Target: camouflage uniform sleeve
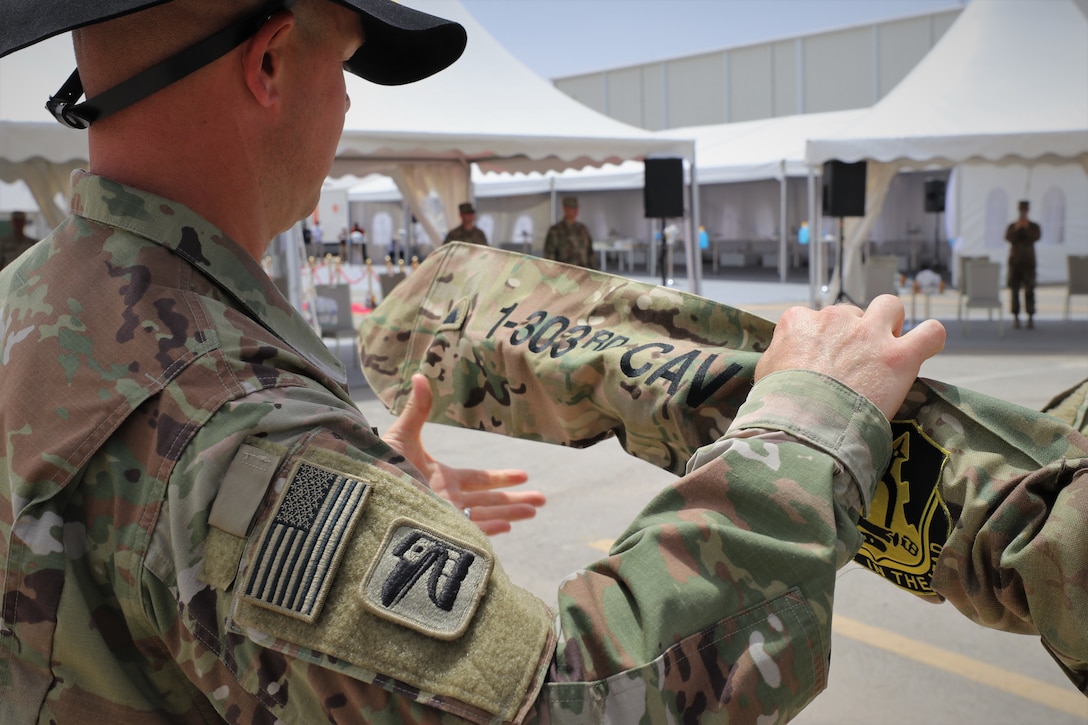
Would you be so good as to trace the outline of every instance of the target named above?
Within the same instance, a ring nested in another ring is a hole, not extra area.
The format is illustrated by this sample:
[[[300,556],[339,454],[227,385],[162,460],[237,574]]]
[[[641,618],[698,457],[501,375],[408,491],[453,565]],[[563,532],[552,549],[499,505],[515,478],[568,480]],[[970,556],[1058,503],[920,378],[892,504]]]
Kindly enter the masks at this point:
[[[194,706],[234,722],[448,723],[517,721],[542,681],[554,647],[551,612],[541,601],[512,585],[494,557],[486,536],[458,511],[417,480],[420,474],[378,438],[357,413],[343,408],[321,391],[296,388],[255,394],[234,403],[204,426],[179,461],[169,487],[175,492],[164,505],[143,582],[145,615],[168,652],[162,675],[195,703],[203,692],[208,701]],[[428,609],[429,596],[440,603]]]
[[[1088,554],[1088,458],[1076,460],[1063,459],[1008,480],[977,483],[964,492],[963,511],[942,550],[934,576],[933,588],[971,619],[988,627],[1019,633],[1038,634],[1046,648],[1081,692],[1088,695]]]
[[[541,722],[669,722],[681,712],[689,722],[711,713],[731,722],[786,722],[826,686],[835,573],[859,547],[858,506],[871,492],[891,453],[888,421],[869,402],[833,380],[817,374],[797,371],[770,375],[755,386],[724,438],[696,455],[689,473],[655,497],[613,546],[608,557],[568,578],[559,594],[560,645],[537,709]]]

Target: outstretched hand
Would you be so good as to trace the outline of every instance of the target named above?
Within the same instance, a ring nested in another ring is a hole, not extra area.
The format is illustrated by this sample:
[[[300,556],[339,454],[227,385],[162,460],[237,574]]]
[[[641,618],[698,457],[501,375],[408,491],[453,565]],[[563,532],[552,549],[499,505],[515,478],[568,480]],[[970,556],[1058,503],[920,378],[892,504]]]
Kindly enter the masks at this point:
[[[943,348],[946,335],[943,325],[935,320],[926,320],[904,335],[902,331],[905,312],[901,301],[893,295],[881,295],[874,299],[865,311],[850,305],[834,305],[818,311],[795,306],[784,313],[777,325],[770,345],[759,361],[755,373],[755,380],[776,371],[791,369],[812,370],[833,377],[870,400],[890,419],[896,414],[918,374],[921,364]]]
[[[515,491],[503,490],[523,483],[529,479],[525,471],[514,469],[468,469],[454,468],[435,460],[424,449],[421,438],[423,424],[427,419],[432,401],[429,384],[422,374],[412,376],[412,393],[405,408],[383,437],[386,443],[403,456],[423,474],[434,491],[468,514],[470,519],[489,536],[509,531],[513,521],[535,517],[536,509],[545,503],[545,496],[539,491]]]

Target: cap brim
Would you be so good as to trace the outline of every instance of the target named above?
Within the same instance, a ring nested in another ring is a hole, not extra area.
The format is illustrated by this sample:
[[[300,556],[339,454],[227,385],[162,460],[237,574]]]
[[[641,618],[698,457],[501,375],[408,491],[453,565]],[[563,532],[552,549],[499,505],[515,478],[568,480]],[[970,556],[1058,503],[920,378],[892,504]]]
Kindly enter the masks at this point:
[[[464,51],[467,41],[466,31],[460,24],[425,13],[388,0],[335,0],[340,4],[356,10],[363,16],[365,40],[361,48],[346,64],[346,68],[352,73],[377,84],[386,85],[400,85],[415,82],[441,71],[457,60]]]
[[[391,0],[334,0],[340,4],[357,11],[363,18],[366,41],[345,66],[350,72],[372,82],[383,85],[401,85],[423,79],[446,68],[460,57],[467,43],[467,33],[460,24],[409,8]],[[96,0],[92,3],[85,0],[35,0],[28,2],[10,2],[4,7],[0,24],[0,57],[64,32],[129,14],[160,4],[167,0]]]
[[[9,2],[4,4],[0,26],[0,57],[16,51],[65,32],[118,17],[163,3],[168,0],[97,0],[93,3],[82,0],[35,0],[31,2]]]

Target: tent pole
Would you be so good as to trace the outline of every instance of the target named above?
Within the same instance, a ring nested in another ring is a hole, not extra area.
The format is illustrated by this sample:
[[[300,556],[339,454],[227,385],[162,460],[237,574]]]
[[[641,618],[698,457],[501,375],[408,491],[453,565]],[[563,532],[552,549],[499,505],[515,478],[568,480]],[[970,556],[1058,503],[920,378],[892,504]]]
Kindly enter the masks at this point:
[[[780,282],[786,282],[788,273],[788,250],[787,217],[787,180],[785,159],[781,159],[780,164],[780,201],[779,220],[780,238],[778,266],[779,270]]]
[[[809,263],[810,303],[813,309],[819,309],[818,292],[821,280],[821,272],[823,261],[822,256],[823,244],[820,232],[820,228],[815,213],[815,172],[813,167],[808,167],[807,182],[807,196],[808,218],[810,226],[808,251]]]
[[[702,267],[702,258],[701,251],[698,246],[697,231],[700,222],[698,185],[695,160],[695,146],[693,141],[691,153],[690,180],[689,192],[690,196],[691,213],[688,223],[688,231],[686,235],[687,259],[689,290],[696,295],[701,295]]]

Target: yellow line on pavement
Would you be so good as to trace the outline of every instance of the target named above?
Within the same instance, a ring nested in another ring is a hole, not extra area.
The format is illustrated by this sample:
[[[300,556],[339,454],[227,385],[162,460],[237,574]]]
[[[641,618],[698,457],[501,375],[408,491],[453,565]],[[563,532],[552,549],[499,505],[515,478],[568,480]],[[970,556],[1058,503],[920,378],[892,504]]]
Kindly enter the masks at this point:
[[[833,615],[833,631],[837,634],[918,662],[931,667],[944,670],[984,685],[998,689],[1062,712],[1083,717],[1088,721],[1088,700],[1081,694],[1043,682],[1033,678],[1008,671],[980,661],[839,615]]]

